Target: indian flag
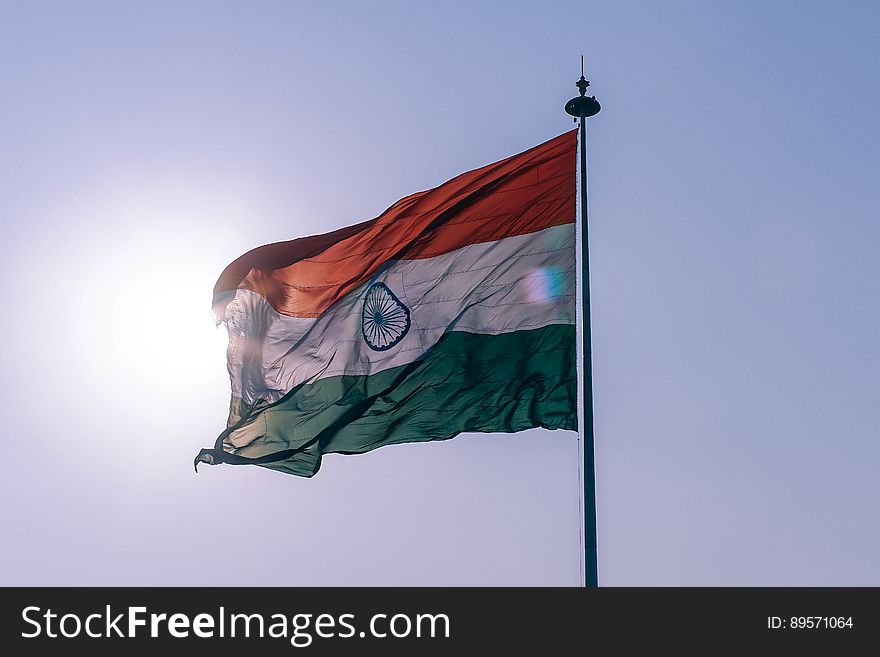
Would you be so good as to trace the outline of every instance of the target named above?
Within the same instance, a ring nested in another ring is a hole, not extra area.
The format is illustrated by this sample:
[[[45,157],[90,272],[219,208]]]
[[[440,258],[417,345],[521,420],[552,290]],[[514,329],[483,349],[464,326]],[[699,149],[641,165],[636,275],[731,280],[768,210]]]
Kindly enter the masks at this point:
[[[314,476],[325,453],[357,454],[394,443],[445,440],[464,432],[514,432],[536,427],[577,430],[577,396],[575,309],[576,276],[575,245],[576,131],[571,131],[522,153],[463,174],[435,188],[403,198],[373,220],[324,234],[259,247],[238,258],[223,271],[214,289],[214,311],[229,331],[228,362],[232,393],[228,424],[211,449],[202,449],[194,462],[258,465],[301,476]]]

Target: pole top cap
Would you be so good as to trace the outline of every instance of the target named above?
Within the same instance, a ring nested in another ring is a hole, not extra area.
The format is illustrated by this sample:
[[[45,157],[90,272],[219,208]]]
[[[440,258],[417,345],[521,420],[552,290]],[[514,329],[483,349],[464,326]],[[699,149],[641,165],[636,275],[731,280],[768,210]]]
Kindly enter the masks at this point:
[[[579,79],[575,84],[579,91],[579,96],[572,99],[565,105],[565,112],[575,117],[581,117],[585,118],[593,116],[599,113],[601,107],[594,95],[586,98],[586,91],[590,84],[583,74],[583,56],[581,56],[581,70],[582,74]]]
[[[589,97],[583,95],[574,98],[568,101],[565,106],[565,112],[574,117],[582,117],[586,118],[591,117],[599,113],[601,107],[595,96]]]

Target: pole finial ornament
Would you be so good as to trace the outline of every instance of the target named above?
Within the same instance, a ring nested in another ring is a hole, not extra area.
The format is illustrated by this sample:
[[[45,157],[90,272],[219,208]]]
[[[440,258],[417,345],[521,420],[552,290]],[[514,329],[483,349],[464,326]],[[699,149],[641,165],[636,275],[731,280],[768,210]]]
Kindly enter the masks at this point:
[[[572,99],[565,105],[565,112],[576,118],[584,119],[595,115],[600,111],[601,107],[595,96],[587,97],[586,92],[591,83],[583,75],[583,57],[581,57],[581,62],[582,74],[579,79],[575,84],[579,91],[579,96]]]

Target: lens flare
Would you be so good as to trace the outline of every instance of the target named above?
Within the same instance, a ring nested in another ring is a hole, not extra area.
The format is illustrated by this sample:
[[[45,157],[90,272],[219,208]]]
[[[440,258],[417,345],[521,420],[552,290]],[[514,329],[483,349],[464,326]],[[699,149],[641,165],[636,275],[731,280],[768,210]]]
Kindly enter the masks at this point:
[[[548,303],[570,293],[567,288],[568,284],[565,274],[559,267],[551,266],[533,268],[524,280],[525,292],[525,297],[528,302],[535,303]]]

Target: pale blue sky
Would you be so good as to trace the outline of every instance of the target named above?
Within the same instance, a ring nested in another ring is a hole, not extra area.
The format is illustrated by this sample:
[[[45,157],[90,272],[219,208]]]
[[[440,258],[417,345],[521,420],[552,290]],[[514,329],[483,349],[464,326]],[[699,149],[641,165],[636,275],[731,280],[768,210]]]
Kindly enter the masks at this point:
[[[371,218],[398,198],[543,141],[574,126],[561,107],[574,93],[581,52],[604,111],[589,124],[600,583],[608,585],[880,585],[880,404],[880,322],[878,65],[880,60],[880,10],[869,2],[393,2],[1,2],[0,7],[0,235],[3,453],[0,487],[0,584],[65,585],[578,585],[579,578],[577,450],[574,433],[535,431],[512,435],[465,435],[445,443],[395,446],[360,456],[328,456],[318,477],[307,481],[252,467],[191,468],[192,457],[223,429],[228,401],[224,331],[211,323],[210,302],[213,282],[226,263],[257,244],[319,232]]]

